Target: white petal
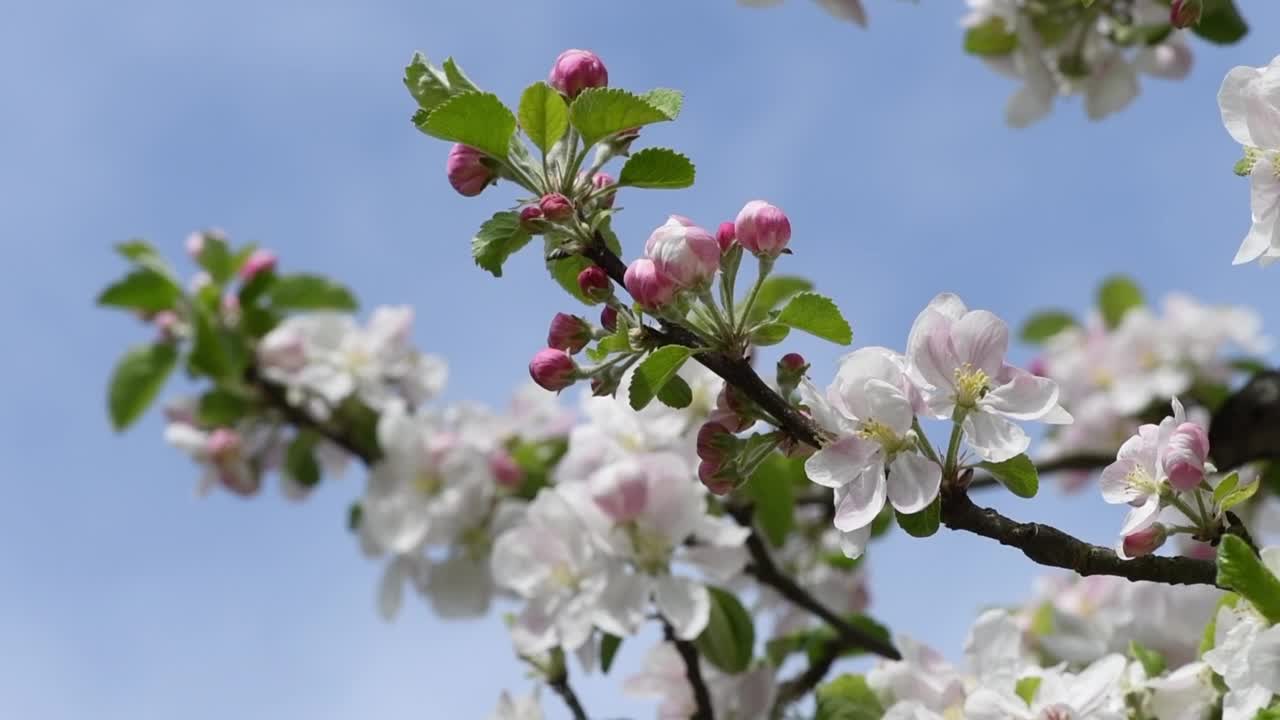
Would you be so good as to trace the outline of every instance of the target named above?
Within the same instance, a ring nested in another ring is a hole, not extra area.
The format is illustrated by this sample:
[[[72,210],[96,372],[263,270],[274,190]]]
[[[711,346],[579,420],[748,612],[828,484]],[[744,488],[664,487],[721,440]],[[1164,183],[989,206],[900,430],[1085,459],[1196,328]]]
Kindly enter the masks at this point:
[[[1075,708],[1082,711],[1093,709],[1105,695],[1116,689],[1116,684],[1126,667],[1126,659],[1120,654],[1111,654],[1095,662],[1077,676],[1070,690],[1070,704]]]
[[[713,581],[722,583],[730,581],[740,574],[747,561],[746,549],[739,547],[718,547],[703,545],[684,548],[682,553],[683,559],[701,571]]]
[[[1255,682],[1273,693],[1280,694],[1280,626],[1273,626],[1257,636],[1249,650],[1248,661],[1252,677]]]
[[[445,619],[480,617],[488,611],[494,583],[487,563],[477,562],[465,554],[459,552],[433,566],[425,579],[428,599],[437,615]]]
[[[1132,508],[1126,516],[1120,531],[1121,536],[1128,535],[1151,526],[1156,520],[1161,509],[1160,501],[1158,494],[1150,494],[1142,505]]]
[[[395,558],[387,564],[379,584],[378,597],[378,610],[381,617],[387,621],[393,620],[397,615],[402,605],[403,587],[406,577],[406,569],[402,558]]]
[[[1266,567],[1274,575],[1280,578],[1280,546],[1271,546],[1261,550],[1260,555],[1261,559]]]
[[[1218,94],[1218,100],[1223,123],[1230,135],[1241,145],[1259,147],[1260,143],[1253,138],[1250,132],[1248,119],[1249,113],[1249,105],[1248,92],[1249,86],[1261,73],[1260,69],[1243,66],[1239,66],[1231,69],[1224,78]]]
[[[1017,369],[1009,382],[994,388],[982,398],[981,405],[992,411],[1016,420],[1037,420],[1047,415],[1057,407],[1059,392],[1058,384],[1050,379],[1037,376]]]
[[[1103,67],[1087,83],[1085,103],[1087,116],[1092,120],[1100,120],[1126,107],[1139,94],[1139,86],[1137,74],[1134,68],[1118,51],[1103,60]]]
[[[842,438],[836,442],[821,449],[808,459],[805,464],[806,475],[813,483],[832,488],[839,488],[853,481],[866,466],[870,458],[879,448],[877,443],[851,435]]]
[[[929,505],[938,494],[941,480],[941,469],[938,464],[923,455],[911,452],[905,452],[898,455],[891,463],[887,487],[888,498],[897,511],[908,514],[919,512]]]
[[[676,636],[683,640],[691,640],[697,637],[709,622],[710,610],[710,595],[705,586],[688,578],[667,575],[655,578],[655,600],[661,614],[672,626]]]
[[[1026,451],[1030,444],[1030,438],[1019,426],[1010,420],[988,412],[983,412],[980,408],[967,414],[964,419],[963,424],[966,439],[975,452],[985,460],[992,462],[1004,462]]]
[[[626,573],[618,569],[610,573],[606,588],[601,596],[593,619],[596,626],[609,633],[619,637],[625,637],[635,634],[644,621],[650,598],[651,580],[648,576],[636,573]]]
[[[1004,359],[1008,346],[1008,329],[1004,321],[988,311],[976,310],[965,314],[951,327],[951,337],[957,359],[962,364],[967,364],[986,373],[988,377],[995,378],[1004,366]]]
[[[1021,720],[1030,720],[1033,716],[1025,702],[1015,695],[1000,693],[987,688],[979,688],[969,695],[964,706],[964,717],[968,720],[1007,720],[1014,718]]]
[[[870,524],[883,508],[886,498],[886,484],[883,465],[875,463],[859,473],[854,480],[835,490],[835,510],[834,525],[838,530],[847,531]]]
[[[841,549],[844,555],[852,559],[856,559],[864,553],[871,536],[871,524],[845,532],[841,533],[840,538],[840,543]]]

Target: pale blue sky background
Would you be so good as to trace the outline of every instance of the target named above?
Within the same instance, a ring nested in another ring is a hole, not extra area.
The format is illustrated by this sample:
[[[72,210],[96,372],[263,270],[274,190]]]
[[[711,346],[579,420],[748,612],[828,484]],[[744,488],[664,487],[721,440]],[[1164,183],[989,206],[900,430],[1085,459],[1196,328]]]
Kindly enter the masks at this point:
[[[1248,187],[1229,170],[1240,153],[1220,126],[1214,94],[1232,64],[1264,65],[1274,55],[1280,8],[1269,2],[1244,2],[1255,31],[1243,45],[1224,49],[1196,44],[1196,69],[1185,83],[1148,80],[1136,105],[1100,126],[1086,123],[1078,102],[1064,103],[1044,125],[1013,133],[1000,120],[1012,84],[960,52],[959,4],[870,0],[870,32],[832,21],[809,2],[756,12],[723,0],[646,2],[224,2],[18,0],[0,26],[0,221],[10,270],[0,290],[9,335],[0,366],[6,385],[0,431],[4,456],[0,567],[0,717],[39,719],[476,718],[489,713],[501,688],[528,688],[497,619],[444,625],[413,603],[394,626],[377,621],[372,601],[379,567],[364,560],[343,528],[345,507],[360,487],[358,475],[330,485],[303,507],[270,492],[248,503],[225,495],[196,501],[194,468],[162,442],[155,414],[123,438],[108,432],[103,382],[118,352],[148,334],[127,319],[93,309],[92,295],[122,269],[109,245],[143,235],[176,255],[188,230],[214,225],[278,250],[286,267],[332,273],[353,285],[366,303],[412,302],[421,345],[453,360],[449,397],[502,403],[544,337],[547,318],[571,302],[546,282],[533,252],[518,257],[502,282],[471,267],[467,241],[476,225],[512,197],[504,188],[472,201],[453,195],[442,174],[447,146],[423,137],[407,122],[413,104],[399,83],[412,50],[457,57],[476,81],[512,102],[564,47],[590,47],[602,54],[617,87],[679,87],[689,94],[681,122],[646,132],[643,142],[673,144],[699,164],[699,184],[690,191],[628,195],[619,228],[630,256],[669,211],[713,225],[758,196],[787,209],[796,233],[786,271],[807,273],[846,310],[859,342],[901,346],[911,319],[935,292],[949,289],[1016,322],[1044,303],[1083,309],[1104,272],[1129,271],[1154,293],[1186,288],[1211,301],[1274,306],[1276,273],[1228,265],[1248,224]],[[876,616],[955,655],[975,608],[1024,595],[1036,570],[1007,548],[945,531],[925,542],[894,537],[874,556]],[[1119,515],[1091,494],[1063,503],[1050,491],[1039,502],[1001,501],[1022,518],[1051,518],[1093,541],[1110,542]],[[651,707],[617,698],[616,684],[578,680],[589,706],[599,717],[650,717]],[[839,350],[797,342],[825,378]],[[635,667],[643,645],[627,643],[618,670]],[[548,697],[549,717],[564,715]]]

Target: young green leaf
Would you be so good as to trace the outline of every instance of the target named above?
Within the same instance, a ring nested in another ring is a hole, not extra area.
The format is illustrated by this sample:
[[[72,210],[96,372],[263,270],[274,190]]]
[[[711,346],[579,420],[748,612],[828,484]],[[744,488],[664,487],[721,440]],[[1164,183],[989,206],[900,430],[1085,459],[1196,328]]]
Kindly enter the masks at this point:
[[[447,78],[440,70],[436,69],[422,53],[416,51],[405,69],[404,84],[417,102],[422,110],[428,113],[446,101],[454,94]]]
[[[1061,310],[1046,310],[1034,314],[1023,324],[1020,333],[1020,337],[1024,342],[1032,344],[1041,344],[1066,329],[1077,326],[1077,322],[1071,314]]]
[[[150,313],[174,308],[182,295],[182,290],[169,278],[151,269],[141,268],[131,272],[123,278],[104,289],[97,299],[99,306],[122,308]]]
[[[562,95],[542,81],[529,86],[522,95],[519,107],[519,122],[525,133],[535,145],[545,153],[566,134],[569,124],[569,111]]]
[[[456,94],[466,92],[480,92],[480,88],[467,77],[452,57],[448,57],[441,66],[449,83],[451,91]]]
[[[1157,651],[1148,648],[1136,641],[1130,641],[1129,648],[1129,654],[1142,665],[1148,678],[1153,678],[1162,674],[1167,667],[1167,663],[1163,655]]]
[[[1026,454],[1022,454],[1001,463],[981,462],[976,465],[987,470],[994,478],[1017,496],[1025,498],[1032,498],[1038,493],[1038,473],[1036,467]]]
[[[202,425],[209,426],[230,426],[242,419],[249,412],[249,403],[243,396],[226,389],[216,388],[200,396],[197,407],[196,416]]]
[[[269,290],[270,303],[277,309],[286,310],[334,310],[353,311],[359,306],[352,293],[342,285],[321,276],[306,274],[293,274],[276,277]]]
[[[1213,493],[1212,497],[1214,504],[1220,504],[1222,500],[1235,491],[1240,479],[1238,472],[1232,472],[1219,482]]]
[[[691,389],[687,383],[677,375],[672,377],[655,393],[655,397],[665,405],[674,409],[683,409],[688,407],[692,402],[693,397]]]
[[[993,16],[984,22],[969,28],[965,32],[963,45],[965,52],[984,57],[996,57],[1008,55],[1018,47],[1018,39],[1016,34],[1011,32],[1002,18]]]
[[[1130,278],[1119,275],[1114,275],[1105,279],[1099,288],[1097,300],[1099,309],[1108,328],[1114,328],[1118,326],[1124,316],[1130,309],[1143,305],[1144,301],[1142,291]]]
[[[303,487],[310,488],[318,484],[321,477],[321,470],[314,454],[315,446],[319,438],[313,431],[299,431],[286,450],[285,465],[285,470],[289,477]]]
[[[418,125],[423,132],[437,138],[470,146],[495,158],[504,159],[508,156],[509,146],[516,127],[516,118],[497,96],[490,93],[466,92],[452,97],[431,111]]]
[[[1272,624],[1280,622],[1280,581],[1262,562],[1245,541],[1234,535],[1223,535],[1219,546],[1217,556],[1217,584],[1231,589],[1251,603],[1258,612]]]
[[[711,664],[730,674],[737,674],[746,670],[752,658],[755,638],[754,629],[751,617],[733,594],[716,587],[708,587],[711,601],[710,619],[707,626],[694,642],[696,646]]]
[[[571,121],[581,135],[584,146],[588,147],[616,133],[649,124],[671,120],[667,112],[651,104],[647,100],[629,92],[614,88],[590,88],[585,90],[575,99],[570,108]]]
[[[768,323],[754,330],[751,334],[751,344],[762,347],[776,345],[782,342],[789,335],[790,327],[781,323]]]
[[[1029,676],[1018,679],[1015,686],[1015,694],[1030,706],[1033,703],[1042,681],[1042,678],[1037,676]]]
[[[677,119],[682,107],[683,93],[677,90],[665,88],[656,88],[640,95],[642,99],[652,106],[661,111],[671,120]]]
[[[198,307],[191,317],[194,330],[194,340],[188,362],[189,369],[207,376],[215,380],[233,380],[238,378],[237,358],[230,344],[228,334],[223,332],[205,309]]]
[[[693,354],[690,348],[678,345],[669,345],[656,349],[636,367],[629,390],[630,406],[636,410],[643,409],[653,398],[676,374],[680,368]]]
[[[773,452],[756,469],[748,481],[745,488],[754,505],[754,519],[772,545],[780,548],[794,525],[794,491],[796,474],[803,478],[803,463]]]
[[[816,293],[806,292],[794,296],[782,310],[777,321],[820,338],[842,345],[849,345],[852,341],[852,330],[833,301]]]
[[[617,185],[657,189],[677,189],[691,186],[695,179],[695,168],[686,156],[666,148],[648,148],[632,154],[622,168]]]
[[[223,285],[231,279],[236,271],[235,258],[226,241],[216,234],[212,233],[204,233],[200,253],[196,262],[205,270],[216,284]]]
[[[156,343],[132,348],[121,359],[116,366],[109,384],[108,407],[113,428],[117,431],[122,431],[136,421],[153,401],[176,365],[177,349],[170,343]]]
[[[846,674],[818,687],[816,691],[816,709],[815,720],[879,720],[886,713],[877,695],[868,685],[864,677],[860,675]]]
[[[1249,28],[1232,0],[1205,0],[1203,11],[1199,22],[1190,29],[1201,38],[1216,44],[1233,44],[1241,40],[1248,32]]]
[[[771,275],[762,283],[755,302],[748,317],[748,325],[755,325],[762,321],[784,301],[799,293],[813,289],[812,282],[802,277],[785,275]],[[744,297],[739,304],[745,301]]]
[[[1258,490],[1262,482],[1256,480],[1255,481],[1245,485],[1237,487],[1234,491],[1228,494],[1218,503],[1220,511],[1225,512],[1251,499]]]
[[[601,638],[600,655],[601,670],[603,674],[608,674],[618,650],[622,642],[622,638],[608,633],[603,633]]]
[[[900,527],[911,536],[921,538],[931,536],[937,532],[940,526],[941,510],[941,496],[939,495],[924,509],[914,514],[905,514],[895,511],[894,512]]]
[[[519,215],[516,211],[502,211],[494,214],[489,220],[485,221],[472,241],[472,253],[475,263],[496,277],[502,277],[502,267],[508,257],[523,248],[531,240],[531,235],[521,227]]]

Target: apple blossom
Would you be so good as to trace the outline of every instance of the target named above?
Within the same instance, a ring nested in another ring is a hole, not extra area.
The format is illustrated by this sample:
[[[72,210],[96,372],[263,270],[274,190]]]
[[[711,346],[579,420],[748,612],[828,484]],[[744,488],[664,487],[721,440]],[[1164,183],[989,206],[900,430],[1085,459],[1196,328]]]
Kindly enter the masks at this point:
[[[1006,684],[1000,687],[980,687],[970,694],[964,705],[965,717],[971,720],[1070,720],[1074,718],[1088,718],[1092,720],[1125,720],[1128,716],[1120,686],[1127,663],[1122,656],[1113,654],[1100,659],[1078,674],[1055,669],[1043,669],[1038,677],[1040,681],[1032,698],[1027,701],[1017,695],[1011,685]]]
[[[578,369],[576,364],[566,351],[549,347],[537,352],[529,364],[529,372],[531,377],[538,385],[547,390],[557,392],[573,384],[577,377]]]
[[[1223,679],[1228,690],[1223,698],[1222,720],[1252,720],[1258,712],[1270,704],[1273,696],[1280,692],[1280,626],[1268,627],[1266,621],[1256,614],[1244,600],[1235,607],[1220,607],[1216,618],[1213,648],[1203,654],[1203,661]],[[1263,560],[1274,574],[1280,570],[1280,552],[1275,548],[1269,548],[1263,552]]]
[[[607,68],[596,54],[586,50],[570,49],[561,53],[555,61],[548,77],[548,84],[571,99],[576,97],[583,89],[608,86],[608,75]]]
[[[764,256],[776,256],[786,248],[791,236],[791,229],[788,217],[778,208],[762,200],[754,200],[747,203],[739,213],[735,221],[735,238],[737,243],[750,252]]]
[[[908,354],[912,376],[918,380],[929,410],[938,418],[952,418],[961,423],[968,443],[982,459],[993,462],[1005,461],[1026,451],[1031,439],[1014,420],[1038,420],[1055,424],[1071,423],[1071,417],[1058,403],[1058,388],[1055,382],[1006,364],[1004,359],[1008,344],[1008,328],[1002,320],[986,310],[969,311],[959,297],[945,292],[934,298],[915,320],[908,339]]]
[[[659,700],[658,720],[678,720],[692,716],[698,709],[689,683],[683,659],[672,643],[663,641],[650,650],[646,655],[641,672],[624,679],[623,692],[629,696]],[[773,667],[766,663],[762,663],[738,675],[729,675],[708,664],[700,664],[701,673],[704,678],[715,714],[714,720],[766,720],[772,707],[776,689]]]
[[[172,422],[165,428],[165,440],[171,445],[187,453],[204,469],[197,491],[199,495],[206,495],[212,488],[220,486],[241,496],[253,495],[260,487],[262,481],[250,461],[251,453],[241,433],[231,428],[217,428],[206,431],[186,422]]]
[[[646,256],[651,259],[659,272],[668,276],[680,289],[704,285],[709,282],[719,268],[720,247],[714,236],[683,218],[673,216],[652,232],[645,245]]]
[[[942,468],[924,452],[913,426],[918,399],[915,388],[907,376],[902,357],[884,348],[872,347],[859,349],[845,358],[824,400],[807,380],[802,382],[802,399],[808,404],[816,420],[838,438],[821,449],[804,463],[809,480],[835,490],[835,528],[852,535],[853,550],[866,541],[871,524],[888,500],[898,512],[909,514],[921,511],[939,494]]]
[[[497,175],[489,159],[479,150],[463,144],[454,144],[449,152],[446,164],[446,172],[449,183],[459,194],[470,197],[478,195],[487,187],[496,181]]]
[[[640,258],[631,263],[625,272],[624,283],[628,291],[636,301],[645,307],[656,310],[663,308],[673,299],[677,288],[675,280],[660,269],[651,258]]]
[[[1280,73],[1280,55],[1267,66],[1260,68],[1237,66],[1227,73],[1219,92],[1218,99],[1223,122],[1233,139],[1244,146],[1247,160],[1251,163],[1250,176],[1252,188],[1252,226],[1232,263],[1239,264],[1257,259],[1265,265],[1280,257],[1280,99],[1275,91]]]

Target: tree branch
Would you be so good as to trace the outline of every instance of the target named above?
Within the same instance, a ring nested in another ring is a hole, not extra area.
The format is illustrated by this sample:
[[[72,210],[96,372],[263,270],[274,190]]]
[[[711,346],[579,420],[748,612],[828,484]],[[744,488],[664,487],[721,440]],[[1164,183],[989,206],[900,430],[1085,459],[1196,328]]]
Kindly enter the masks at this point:
[[[690,720],[714,720],[713,706],[708,689],[702,676],[698,652],[696,648],[690,641],[678,639],[671,625],[663,621],[664,638],[668,641],[672,642],[685,664],[686,676],[692,691],[696,709]]]
[[[1004,545],[1019,549],[1030,559],[1042,565],[1072,570],[1083,576],[1106,575],[1171,584],[1193,584],[1216,585],[1216,568],[1214,562],[1184,557],[1147,556],[1126,560],[1120,558],[1111,550],[1084,542],[1058,529],[1038,523],[1021,523],[1004,516],[995,510],[976,506],[963,490],[943,488],[942,521],[950,529],[970,532],[993,539]]]
[[[555,693],[560,696],[570,711],[574,720],[588,720],[588,716],[584,708],[576,695],[569,682],[567,668],[562,668],[562,672],[557,676],[548,679],[548,684]]]
[[[255,365],[250,364],[245,373],[245,382],[259,392],[262,399],[298,428],[311,430],[360,459],[369,467],[380,459],[382,454],[374,436],[364,437],[342,422],[337,410],[328,420],[321,420],[314,417],[304,409],[289,402],[286,388],[261,376]],[[372,413],[368,408],[360,408],[359,412]]]

